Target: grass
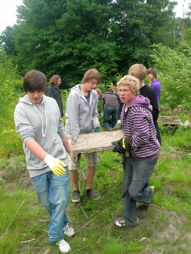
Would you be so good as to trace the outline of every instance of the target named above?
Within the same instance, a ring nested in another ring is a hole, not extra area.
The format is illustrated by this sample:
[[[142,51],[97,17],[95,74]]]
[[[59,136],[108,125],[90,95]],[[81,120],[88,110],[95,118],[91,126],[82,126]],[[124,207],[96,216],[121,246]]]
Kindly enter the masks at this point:
[[[132,228],[118,229],[114,227],[113,221],[118,217],[122,216],[123,210],[120,198],[121,183],[123,178],[123,173],[120,156],[109,151],[99,153],[99,163],[94,183],[95,189],[101,194],[102,198],[97,201],[92,201],[87,199],[83,196],[80,204],[74,204],[70,202],[67,213],[72,225],[74,226],[76,233],[75,237],[67,239],[72,248],[70,254],[126,254],[175,253],[179,254],[184,253],[191,253],[190,241],[191,197],[190,191],[191,189],[191,157],[189,148],[191,137],[190,130],[180,129],[172,133],[163,133],[163,144],[160,158],[154,171],[150,183],[156,186],[157,190],[153,198],[153,204],[148,208],[142,206],[138,208],[138,215],[140,219],[139,226]],[[1,194],[0,199],[0,253],[7,254],[14,254],[18,253],[27,254],[55,254],[59,253],[57,249],[49,244],[47,238],[47,226],[49,218],[45,211],[40,207],[35,193],[32,188],[28,174],[25,168],[25,160],[23,155],[17,155],[10,158],[0,160],[0,190]],[[80,172],[80,187],[83,195],[85,180],[85,160],[82,160]]]

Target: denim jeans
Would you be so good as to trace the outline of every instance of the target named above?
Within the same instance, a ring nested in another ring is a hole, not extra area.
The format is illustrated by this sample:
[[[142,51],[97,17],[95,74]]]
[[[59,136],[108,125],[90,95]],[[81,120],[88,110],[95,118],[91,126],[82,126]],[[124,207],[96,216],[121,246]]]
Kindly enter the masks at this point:
[[[118,115],[119,107],[109,106],[111,107],[104,107],[104,115],[103,117],[104,127],[106,131],[109,131],[111,127],[114,127],[118,119]]]
[[[124,174],[124,178],[122,194],[122,200],[125,216],[124,214],[125,223],[130,226],[134,224],[135,223],[137,219],[136,212],[136,201],[139,202],[146,203],[151,200],[152,195],[152,191],[150,187],[148,187],[148,182],[157,161],[157,159],[149,161],[137,159],[130,157],[126,159],[125,163]]]
[[[63,232],[63,228],[68,222],[67,215],[66,217],[65,211],[67,207],[69,195],[69,179],[68,168],[66,168],[66,174],[62,176],[57,176],[50,171],[41,175],[32,178],[32,182],[37,193],[40,202],[42,206],[46,209],[50,216],[50,220],[48,228],[48,233],[49,241],[53,243],[64,238]]]

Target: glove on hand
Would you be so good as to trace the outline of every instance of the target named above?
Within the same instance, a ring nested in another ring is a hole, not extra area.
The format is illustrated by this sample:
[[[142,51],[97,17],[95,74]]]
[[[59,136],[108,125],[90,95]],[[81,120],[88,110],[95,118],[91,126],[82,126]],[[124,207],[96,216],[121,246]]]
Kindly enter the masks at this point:
[[[121,139],[117,141],[113,141],[112,144],[114,147],[112,151],[114,152],[118,152],[120,154],[124,153],[125,150],[124,149],[122,146],[122,139]]]
[[[122,128],[122,124],[120,123],[116,123],[116,124],[112,129],[111,127],[110,131],[118,130]]]
[[[114,152],[118,152],[120,154],[125,154],[126,157],[129,157],[130,156],[131,146],[131,137],[129,136],[130,137],[120,139],[120,140],[112,142],[112,144],[114,147],[112,151]]]
[[[60,176],[64,175],[65,173],[65,169],[66,165],[60,160],[55,158],[52,156],[48,154],[47,154],[45,158],[44,157],[44,161],[55,175]]]
[[[122,142],[121,140],[122,144],[122,147],[127,150],[130,150],[132,145],[132,141],[130,136],[129,136],[125,138],[122,138]]]
[[[94,130],[96,132],[102,132],[106,130],[104,128],[100,126],[96,126]]]

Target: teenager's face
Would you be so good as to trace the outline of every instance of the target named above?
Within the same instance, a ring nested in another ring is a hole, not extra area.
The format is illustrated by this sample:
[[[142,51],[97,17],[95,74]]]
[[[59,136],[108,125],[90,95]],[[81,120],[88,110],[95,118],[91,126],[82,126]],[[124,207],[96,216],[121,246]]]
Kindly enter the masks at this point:
[[[151,73],[150,72],[147,76],[149,80],[153,81],[154,79],[155,81],[155,78],[153,74]]]
[[[62,78],[59,78],[56,85],[59,86],[60,86],[62,82],[61,79]]]
[[[94,79],[92,79],[88,81],[84,84],[85,86],[87,91],[92,91],[90,90],[95,89],[97,84],[98,84],[98,80]]]
[[[133,101],[131,100],[135,98],[135,94],[131,91],[129,86],[120,86],[119,89],[119,95],[120,99],[122,102],[123,103],[127,105],[131,103],[129,102]]]
[[[43,92],[41,91],[27,91],[27,94],[30,101],[35,104],[39,104],[42,100],[43,96]]]

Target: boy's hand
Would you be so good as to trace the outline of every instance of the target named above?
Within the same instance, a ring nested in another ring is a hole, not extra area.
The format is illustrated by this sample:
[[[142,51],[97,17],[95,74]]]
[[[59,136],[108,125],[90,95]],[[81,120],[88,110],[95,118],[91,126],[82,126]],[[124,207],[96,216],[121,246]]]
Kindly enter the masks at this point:
[[[64,175],[65,173],[65,169],[66,165],[60,160],[55,158],[52,156],[48,154],[47,154],[45,158],[44,157],[44,161],[55,175],[60,176]]]
[[[106,130],[104,128],[100,126],[96,126],[94,130],[96,132],[102,132]]]
[[[123,138],[117,141],[113,141],[112,143],[113,147],[114,147],[112,151],[114,152],[118,152],[120,154],[125,154],[126,157],[129,157],[131,152],[131,137],[126,137],[128,138]]]
[[[118,130],[122,128],[122,124],[120,123],[116,123],[116,124],[112,129],[111,127],[110,131]]]

